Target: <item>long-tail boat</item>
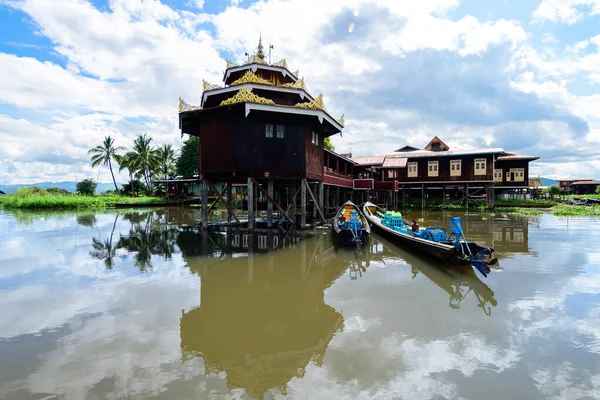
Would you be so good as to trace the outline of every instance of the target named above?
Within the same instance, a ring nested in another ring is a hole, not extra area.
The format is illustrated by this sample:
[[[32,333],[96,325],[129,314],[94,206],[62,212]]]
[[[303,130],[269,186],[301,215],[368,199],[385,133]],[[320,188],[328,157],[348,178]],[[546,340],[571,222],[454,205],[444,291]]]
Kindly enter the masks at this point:
[[[348,201],[340,207],[336,213],[333,224],[333,232],[337,236],[339,244],[346,246],[361,246],[367,239],[370,232],[370,227],[360,208],[350,201]]]
[[[384,210],[368,201],[363,207],[363,212],[368,221],[381,233],[388,237],[395,243],[409,250],[415,250],[433,257],[446,264],[461,265],[472,265],[486,278],[490,271],[489,265],[497,264],[497,260],[493,255],[493,248],[467,241],[460,222],[460,218],[454,217],[450,219],[450,236],[445,229],[434,227],[422,228],[414,226],[408,221],[403,219],[400,214]]]

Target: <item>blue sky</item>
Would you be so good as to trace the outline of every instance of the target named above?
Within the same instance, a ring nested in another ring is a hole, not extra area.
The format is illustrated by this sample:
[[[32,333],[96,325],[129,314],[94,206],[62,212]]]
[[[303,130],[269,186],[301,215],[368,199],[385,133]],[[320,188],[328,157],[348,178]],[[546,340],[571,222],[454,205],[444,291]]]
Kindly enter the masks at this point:
[[[177,116],[177,97],[197,105],[202,92],[202,79],[221,84],[226,59],[242,62],[245,52],[254,50],[260,33],[265,43],[274,45],[273,61],[285,56],[292,70],[299,69],[313,95],[323,93],[327,108],[334,117],[345,114],[344,136],[332,138],[337,151],[363,155],[389,152],[405,144],[422,147],[436,134],[453,148],[502,147],[508,151],[542,157],[532,164],[532,174],[550,177],[600,177],[600,116],[600,0],[423,0],[418,2],[383,0],[264,0],[260,1],[236,0],[130,0],[86,1],[0,0],[0,181],[10,183],[70,180],[75,171],[80,176],[98,176],[89,165],[87,151],[109,135],[128,148],[137,134],[149,133],[157,144],[167,143],[181,147]],[[108,170],[100,170],[100,181],[110,181]]]

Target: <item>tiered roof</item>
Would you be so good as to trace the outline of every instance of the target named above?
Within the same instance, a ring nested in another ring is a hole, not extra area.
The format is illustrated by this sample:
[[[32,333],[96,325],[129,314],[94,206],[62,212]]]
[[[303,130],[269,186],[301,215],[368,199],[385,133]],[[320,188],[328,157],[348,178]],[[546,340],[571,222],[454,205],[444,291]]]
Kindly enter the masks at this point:
[[[291,114],[313,115],[318,117],[321,124],[325,119],[333,128],[334,133],[341,132],[344,122],[344,116],[336,120],[330,116],[324,104],[322,94],[314,97],[308,92],[303,78],[298,78],[298,70],[294,73],[290,72],[285,57],[276,63],[270,63],[265,60],[262,43],[260,38],[256,53],[249,56],[246,61],[240,64],[235,64],[228,60],[227,67],[223,77],[224,85],[222,86],[203,81],[203,94],[200,105],[192,105],[179,97],[179,112],[199,111],[224,106],[228,106],[238,103],[246,103],[246,115],[252,110],[283,112]]]

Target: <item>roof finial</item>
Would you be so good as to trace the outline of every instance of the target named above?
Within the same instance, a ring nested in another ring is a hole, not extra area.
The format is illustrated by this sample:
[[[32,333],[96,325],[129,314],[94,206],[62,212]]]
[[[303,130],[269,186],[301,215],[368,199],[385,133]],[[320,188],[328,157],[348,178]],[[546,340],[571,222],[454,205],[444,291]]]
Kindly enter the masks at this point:
[[[263,46],[262,43],[262,36],[263,35],[259,34],[259,42],[258,46],[257,57],[261,59],[262,60],[264,60]]]

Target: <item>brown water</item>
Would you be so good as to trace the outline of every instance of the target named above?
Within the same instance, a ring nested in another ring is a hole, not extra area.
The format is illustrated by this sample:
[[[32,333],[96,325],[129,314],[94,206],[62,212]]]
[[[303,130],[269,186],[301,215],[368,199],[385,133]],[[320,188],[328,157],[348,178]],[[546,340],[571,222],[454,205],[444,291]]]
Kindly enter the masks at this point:
[[[467,268],[443,267],[407,252],[374,234],[363,252],[333,248],[329,230],[318,229],[304,236],[291,232],[284,237],[265,233],[252,237],[239,232],[204,234],[190,228],[199,217],[193,210],[171,210],[91,214],[0,213],[0,399],[105,399],[128,398],[203,399],[271,398],[316,399],[485,399],[600,398],[600,250],[597,220],[559,218],[548,215],[529,218],[516,215],[461,214],[467,237],[494,247],[501,263],[486,279]],[[423,225],[447,225],[449,214],[427,213]]]

